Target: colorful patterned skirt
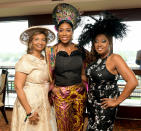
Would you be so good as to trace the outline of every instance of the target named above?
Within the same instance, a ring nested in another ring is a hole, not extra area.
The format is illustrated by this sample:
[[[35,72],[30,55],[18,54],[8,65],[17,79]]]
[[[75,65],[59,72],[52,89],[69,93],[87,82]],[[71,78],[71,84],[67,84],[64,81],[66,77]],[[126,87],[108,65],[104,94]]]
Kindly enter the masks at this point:
[[[56,95],[54,101],[55,109],[56,113],[57,123],[58,131],[81,131],[83,130],[84,120],[84,115],[86,99],[86,91],[85,87],[81,84],[76,85],[63,87],[56,87],[57,89]]]

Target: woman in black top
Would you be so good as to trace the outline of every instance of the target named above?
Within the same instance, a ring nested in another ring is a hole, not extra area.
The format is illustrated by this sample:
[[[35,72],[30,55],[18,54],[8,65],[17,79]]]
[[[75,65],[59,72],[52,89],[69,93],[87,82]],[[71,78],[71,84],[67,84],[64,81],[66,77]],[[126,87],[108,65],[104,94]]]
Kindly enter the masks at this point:
[[[86,94],[86,90],[83,84],[82,84],[84,79],[86,79],[85,77],[85,73],[83,64],[83,60],[82,53],[74,43],[72,43],[72,37],[74,28],[75,30],[76,24],[76,20],[74,19],[78,18],[78,11],[72,6],[68,4],[60,4],[55,7],[53,14],[53,17],[57,23],[56,28],[58,32],[58,44],[53,47],[47,49],[47,53],[49,53],[50,59],[48,59],[52,65],[50,66],[53,72],[53,75],[51,75],[53,79],[52,84],[52,91],[55,97],[54,98],[54,103],[56,114],[57,121],[58,131],[82,131],[83,129],[84,118],[83,115],[85,107]],[[55,64],[54,65],[53,60],[55,60]],[[61,16],[61,21],[60,19]]]
[[[127,65],[120,55],[112,53],[111,52],[111,39],[112,37],[119,38],[123,38],[123,37],[126,33],[126,25],[120,22],[120,20],[115,17],[110,15],[111,14],[104,14],[100,19],[96,21],[93,25],[91,24],[86,25],[79,39],[80,45],[78,46],[83,46],[91,41],[93,45],[92,46],[94,50],[93,50],[97,59],[88,66],[86,70],[86,74],[88,78],[89,85],[88,94],[88,104],[87,108],[88,114],[88,122],[87,131],[112,131],[116,113],[117,107],[118,105],[128,97],[137,85],[138,83],[136,78],[134,74],[131,70]],[[120,95],[118,90],[117,81],[120,75],[121,75],[123,79],[127,82],[124,89],[122,93]]]

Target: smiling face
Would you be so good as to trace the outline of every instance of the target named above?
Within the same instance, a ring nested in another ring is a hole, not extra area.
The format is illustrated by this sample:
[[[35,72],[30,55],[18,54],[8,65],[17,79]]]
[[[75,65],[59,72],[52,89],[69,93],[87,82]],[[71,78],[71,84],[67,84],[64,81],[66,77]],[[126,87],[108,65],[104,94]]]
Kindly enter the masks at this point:
[[[46,46],[47,42],[46,35],[42,33],[37,33],[39,34],[34,34],[32,37],[31,43],[32,47],[31,46],[32,50],[33,51],[41,52]]]
[[[63,23],[59,26],[58,31],[58,37],[61,42],[61,43],[66,44],[70,43],[72,39],[73,32],[72,28],[70,24],[65,22],[66,23]]]
[[[97,53],[103,58],[107,56],[110,52],[110,44],[109,39],[105,36],[107,35],[102,34],[98,34],[100,35],[97,35],[94,41],[94,47]]]

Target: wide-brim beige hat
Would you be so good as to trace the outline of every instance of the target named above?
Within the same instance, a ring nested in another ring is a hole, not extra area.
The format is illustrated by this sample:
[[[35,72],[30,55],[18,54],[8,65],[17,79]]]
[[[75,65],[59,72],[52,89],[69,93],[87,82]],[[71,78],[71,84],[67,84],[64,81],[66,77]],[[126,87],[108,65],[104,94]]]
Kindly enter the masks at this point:
[[[36,32],[40,31],[45,33],[47,38],[47,44],[49,44],[55,40],[55,34],[49,29],[44,27],[38,26],[33,26],[27,29],[22,33],[21,33],[20,37],[20,41],[24,44],[27,45],[29,41],[29,38],[34,34],[32,33]]]

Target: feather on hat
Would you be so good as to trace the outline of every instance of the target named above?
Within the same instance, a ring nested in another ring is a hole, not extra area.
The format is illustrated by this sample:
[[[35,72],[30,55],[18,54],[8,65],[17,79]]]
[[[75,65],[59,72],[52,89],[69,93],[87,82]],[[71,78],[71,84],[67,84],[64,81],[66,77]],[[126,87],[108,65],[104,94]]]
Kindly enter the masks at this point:
[[[96,21],[95,22],[94,24],[86,24],[83,30],[81,35],[80,36],[78,42],[79,40],[79,47],[84,47],[85,45],[90,43],[90,42],[94,43],[93,42],[95,38],[98,34],[104,34],[110,37],[115,37],[116,39],[120,38],[121,40],[126,34],[127,28],[126,24],[122,23],[121,24],[121,19],[119,19],[111,14],[112,13],[104,12],[100,15],[100,17],[101,18],[97,19],[93,17],[90,18],[92,18]]]

